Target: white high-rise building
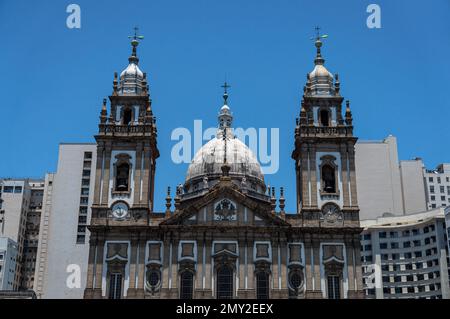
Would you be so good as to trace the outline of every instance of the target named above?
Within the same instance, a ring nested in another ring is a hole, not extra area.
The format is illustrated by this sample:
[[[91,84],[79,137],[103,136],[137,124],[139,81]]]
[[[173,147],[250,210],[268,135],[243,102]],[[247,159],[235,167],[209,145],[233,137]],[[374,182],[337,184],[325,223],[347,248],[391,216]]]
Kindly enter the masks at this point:
[[[423,173],[426,185],[426,189],[427,203],[428,209],[432,209],[438,207],[443,207],[450,206],[450,163],[445,163],[437,166],[437,168],[433,170],[423,169]]]
[[[416,158],[412,160],[402,160],[399,165],[401,177],[402,193],[403,206],[405,214],[411,214],[425,211],[428,209],[427,206],[426,187],[423,174],[424,164],[420,158]]]
[[[397,145],[397,139],[393,136],[389,136],[385,139],[380,141],[358,141],[355,146],[356,173],[358,201],[360,210],[360,220],[369,219],[381,216],[384,214],[397,215],[404,215],[404,209],[402,195],[402,185],[400,175]]]
[[[434,170],[427,170],[421,158],[415,158],[411,160],[403,160],[399,162],[396,137],[390,136],[381,141],[360,141],[355,145],[356,158],[356,171],[360,216],[360,220],[372,219],[383,216],[398,216],[407,215],[450,205],[450,164],[441,164]]]
[[[96,159],[96,144],[60,144],[57,172],[53,175],[47,175],[46,182],[46,198],[44,198],[43,219],[41,226],[39,243],[38,260],[36,267],[36,276],[38,280],[36,292],[38,298],[47,298],[81,299],[85,288],[89,249],[89,233],[87,228],[90,218],[90,209],[93,196],[94,170]]]
[[[18,254],[18,244],[9,238],[5,237],[0,237],[0,291],[11,291],[15,289],[15,284],[16,266]]]
[[[361,254],[365,293],[368,298],[387,299],[408,299],[412,298],[443,299],[450,298],[449,284],[448,247],[447,229],[443,208],[438,208],[431,211],[402,216],[388,217],[382,217],[371,220],[362,221],[361,226],[365,228],[361,235]]]
[[[30,179],[0,179],[0,198],[1,202],[0,229],[0,237],[6,237],[17,243],[17,251],[18,255],[17,259],[15,276],[13,290],[24,289],[32,289],[34,280],[33,276],[34,270],[34,261],[37,248],[37,240],[40,217],[40,213],[43,190],[43,181]]]

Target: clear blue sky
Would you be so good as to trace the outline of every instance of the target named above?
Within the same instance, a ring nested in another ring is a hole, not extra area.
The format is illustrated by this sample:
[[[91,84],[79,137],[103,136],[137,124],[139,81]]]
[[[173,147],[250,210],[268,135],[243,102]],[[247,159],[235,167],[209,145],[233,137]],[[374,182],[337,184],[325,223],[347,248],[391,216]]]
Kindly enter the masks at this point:
[[[430,169],[440,162],[450,162],[449,132],[450,106],[450,0],[419,1],[393,0],[311,1],[217,0],[167,1],[90,1],[85,0],[61,1],[44,1],[0,0],[0,86],[1,102],[0,177],[37,177],[56,170],[59,142],[94,142],[102,99],[112,92],[113,73],[126,67],[130,49],[128,37],[136,24],[146,37],[139,48],[140,66],[149,75],[154,112],[158,119],[160,158],[157,165],[156,209],[164,210],[165,188],[183,182],[187,165],[174,165],[170,159],[170,151],[175,142],[170,141],[171,131],[178,126],[192,129],[194,119],[202,119],[207,126],[216,126],[216,114],[221,105],[222,83],[226,74],[231,85],[230,104],[234,113],[236,127],[279,127],[281,136],[281,168],[276,175],[265,176],[269,185],[286,187],[287,209],[293,212],[295,201],[294,164],[290,157],[293,146],[293,132],[306,74],[313,69],[314,47],[310,39],[317,24],[329,35],[323,50],[328,70],[340,74],[342,94],[351,100],[356,134],[361,139],[382,139],[391,133],[398,138],[400,159],[421,156]],[[72,31],[66,27],[66,6],[71,3],[80,4],[82,11],[82,29]],[[371,3],[380,4],[382,11],[382,29],[366,28],[366,7]]]

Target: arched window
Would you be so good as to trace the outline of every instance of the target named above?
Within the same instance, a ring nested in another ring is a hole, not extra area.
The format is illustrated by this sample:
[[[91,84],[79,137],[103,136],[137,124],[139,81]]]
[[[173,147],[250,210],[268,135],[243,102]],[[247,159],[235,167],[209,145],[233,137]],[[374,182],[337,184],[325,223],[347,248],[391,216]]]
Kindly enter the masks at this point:
[[[323,184],[322,190],[326,193],[336,193],[336,186],[335,169],[331,166],[327,164],[322,166],[322,186]]]
[[[183,271],[180,277],[180,299],[193,299],[193,283],[194,277],[192,272],[190,271]]]
[[[326,127],[328,127],[330,125],[329,120],[329,111],[324,109],[320,111],[319,115],[320,125]]]
[[[129,125],[131,123],[132,119],[132,110],[129,108],[128,108],[123,111],[123,124],[125,125]]]
[[[129,189],[129,180],[130,166],[128,163],[124,162],[119,164],[118,163],[116,170],[116,179],[115,190],[121,192],[128,191]]]
[[[257,292],[256,290],[257,295],[257,299],[269,299],[269,275],[267,272],[261,271],[256,274]]]
[[[231,267],[224,265],[217,270],[217,299],[232,299],[233,295],[233,271]]]

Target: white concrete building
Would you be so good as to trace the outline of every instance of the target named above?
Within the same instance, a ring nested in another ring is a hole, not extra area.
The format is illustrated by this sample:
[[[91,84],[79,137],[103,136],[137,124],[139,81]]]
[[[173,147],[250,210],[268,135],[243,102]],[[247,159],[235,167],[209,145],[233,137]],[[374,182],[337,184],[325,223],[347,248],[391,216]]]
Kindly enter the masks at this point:
[[[428,209],[432,209],[438,207],[443,207],[450,206],[450,163],[445,163],[437,166],[437,168],[433,170],[428,170],[424,168],[424,175],[426,186],[426,190],[427,202]]]
[[[18,256],[16,266],[14,285],[13,289],[16,290],[22,288],[26,289],[33,285],[32,278],[25,278],[23,274],[28,274],[32,272],[29,264],[25,264],[30,255],[33,255],[33,248],[29,246],[38,244],[32,239],[31,235],[29,239],[33,242],[27,240],[27,223],[31,226],[27,218],[40,215],[40,208],[38,203],[37,192],[42,191],[41,187],[42,181],[29,179],[0,179],[0,196],[2,208],[1,209],[2,213],[0,219],[0,236],[9,238],[17,243]],[[29,250],[32,253],[28,254]]]
[[[44,293],[44,285],[46,277],[48,265],[48,252],[49,228],[52,210],[52,202],[53,186],[54,174],[46,174],[45,178],[44,187],[44,192],[42,202],[42,208],[40,225],[38,243],[38,248],[36,257],[35,272],[35,279],[34,290],[38,298],[42,297]]]
[[[444,209],[445,220],[446,226],[447,244],[450,250],[450,205]],[[449,254],[447,261],[450,267],[450,256]],[[450,277],[450,274],[449,275]]]
[[[396,137],[390,136],[381,141],[357,141],[355,148],[356,172],[358,200],[361,220],[374,218],[382,215],[386,213],[394,215],[403,215],[404,211],[402,196],[402,191]]]
[[[44,201],[46,206],[43,210],[44,221],[41,228],[39,256],[39,263],[36,267],[37,271],[36,276],[39,281],[37,291],[38,298],[47,298],[82,299],[85,287],[89,248],[89,235],[86,227],[90,218],[90,208],[93,196],[94,171],[96,155],[96,144],[60,144],[57,172],[54,176],[48,175],[46,179],[46,197]]]
[[[9,238],[5,237],[0,237],[0,291],[11,291],[15,289],[15,285],[16,265],[18,253],[18,244]]]
[[[383,216],[399,216],[421,212],[450,205],[450,164],[441,164],[434,170],[427,170],[421,158],[399,161],[396,137],[389,136],[381,141],[359,141],[356,145],[356,171],[359,207],[360,207],[360,220],[371,219]]]
[[[388,299],[408,299],[412,298],[445,299],[450,298],[449,286],[448,247],[447,231],[443,207],[431,211],[404,216],[388,217],[362,221],[361,225],[364,229],[361,235],[361,254],[364,282],[364,288],[367,298]]]
[[[420,158],[416,158],[412,160],[403,160],[399,162],[402,190],[402,196],[404,211],[405,213],[410,214],[426,211],[428,209],[427,205],[426,188],[423,172],[424,170],[424,164]]]

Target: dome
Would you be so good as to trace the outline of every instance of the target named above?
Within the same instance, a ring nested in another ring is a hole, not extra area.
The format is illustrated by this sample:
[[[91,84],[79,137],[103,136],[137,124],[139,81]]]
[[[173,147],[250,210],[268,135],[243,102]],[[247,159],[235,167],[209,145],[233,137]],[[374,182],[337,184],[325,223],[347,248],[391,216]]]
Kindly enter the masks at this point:
[[[118,87],[118,91],[119,95],[137,95],[142,93],[146,88],[147,83],[146,76],[140,69],[138,65],[139,63],[139,59],[137,55],[137,47],[139,43],[135,38],[131,43],[132,45],[132,53],[128,60],[129,60],[128,66],[122,71],[120,75],[120,79]]]
[[[334,77],[332,73],[328,71],[324,65],[325,61],[321,54],[322,43],[319,37],[318,37],[315,44],[317,51],[316,57],[314,61],[315,66],[313,70],[308,74],[308,80],[307,84],[308,92],[313,96],[331,96],[335,95],[335,90],[333,82]]]
[[[225,90],[224,99],[224,103],[220,110],[218,117],[219,125],[216,136],[197,151],[188,168],[184,187],[185,195],[194,194],[205,191],[209,188],[218,183],[225,171],[222,169],[226,164],[229,168],[227,175],[233,183],[239,186],[242,190],[264,194],[266,190],[263,173],[255,155],[243,142],[233,135],[232,128],[233,115],[227,103],[228,95]]]
[[[142,79],[144,75],[143,74],[143,73],[137,65],[133,63],[130,63],[126,69],[121,72],[120,77],[121,81],[127,77],[131,77],[135,78],[137,77]]]
[[[333,79],[333,75],[323,66],[325,65],[316,65],[312,72],[309,74],[311,80],[317,77],[327,77],[331,79],[331,80]]]
[[[264,177],[260,165],[252,151],[242,142],[238,138],[227,136],[226,141],[221,137],[215,137],[203,146],[195,155],[187,170],[186,182],[197,180],[203,180],[204,177],[208,177],[208,180],[222,176],[222,167],[225,163],[226,157],[226,164],[230,166],[229,176],[241,179],[245,176],[248,181],[252,180],[264,184]]]

